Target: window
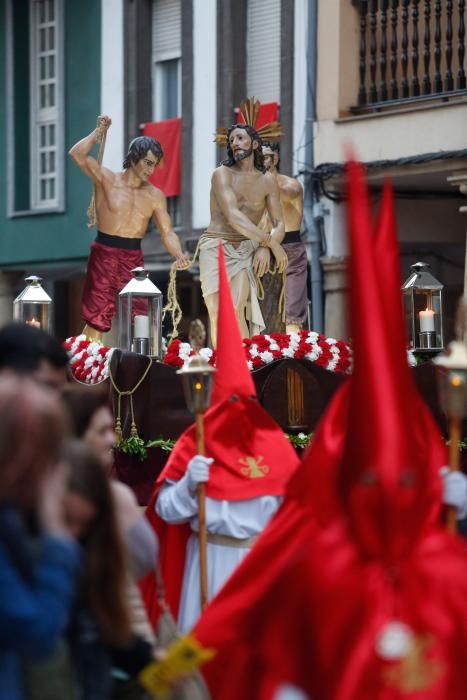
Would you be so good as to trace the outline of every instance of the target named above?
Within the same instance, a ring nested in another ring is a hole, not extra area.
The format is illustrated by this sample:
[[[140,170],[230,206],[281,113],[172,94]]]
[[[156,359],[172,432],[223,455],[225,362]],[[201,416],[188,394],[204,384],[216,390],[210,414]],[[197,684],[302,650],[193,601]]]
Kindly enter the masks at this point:
[[[280,103],[280,84],[281,0],[248,0],[247,13],[247,96],[253,96],[264,103],[273,102]]]
[[[64,204],[63,67],[63,0],[7,0],[6,8],[7,66],[7,143],[8,165],[8,215],[12,216],[43,211],[63,211]]]
[[[59,173],[58,168],[60,97],[62,90],[59,67],[59,29],[58,18],[59,0],[30,0],[30,29],[31,51],[30,73],[31,79],[31,200],[32,208],[53,208],[59,205]]]
[[[153,118],[155,122],[181,117],[181,67],[182,57],[181,40],[182,0],[153,0],[153,35],[152,54],[153,78]],[[179,196],[167,197],[167,206],[174,227],[179,226],[181,216]]]
[[[153,62],[153,117],[156,122],[181,116],[181,0],[153,0],[153,48],[152,52]]]

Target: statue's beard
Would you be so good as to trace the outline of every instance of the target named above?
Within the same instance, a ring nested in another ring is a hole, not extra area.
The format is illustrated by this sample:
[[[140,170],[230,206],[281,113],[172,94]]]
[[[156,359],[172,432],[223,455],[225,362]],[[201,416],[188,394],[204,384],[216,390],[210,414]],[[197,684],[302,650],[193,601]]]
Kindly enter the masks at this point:
[[[253,148],[251,147],[247,150],[240,150],[233,154],[234,156],[234,160],[237,162],[241,161],[250,156],[253,152]]]

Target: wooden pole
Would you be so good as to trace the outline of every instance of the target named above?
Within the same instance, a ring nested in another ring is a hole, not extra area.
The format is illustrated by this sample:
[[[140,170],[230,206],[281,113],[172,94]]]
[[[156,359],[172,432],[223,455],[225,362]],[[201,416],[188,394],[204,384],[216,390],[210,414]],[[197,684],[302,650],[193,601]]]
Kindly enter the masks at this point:
[[[459,471],[460,467],[460,460],[459,443],[461,439],[461,431],[462,419],[458,417],[450,417],[449,422],[449,434],[450,448],[449,446],[450,467],[451,471]],[[446,521],[446,527],[449,532],[455,534],[457,531],[457,510],[455,506],[447,506]]]
[[[198,485],[198,509],[199,531],[198,539],[199,545],[200,573],[200,595],[201,609],[203,611],[208,601],[207,570],[207,540],[206,517],[206,491],[204,482]],[[197,453],[201,455],[205,455],[204,436],[204,420],[202,412],[196,412],[195,417]]]

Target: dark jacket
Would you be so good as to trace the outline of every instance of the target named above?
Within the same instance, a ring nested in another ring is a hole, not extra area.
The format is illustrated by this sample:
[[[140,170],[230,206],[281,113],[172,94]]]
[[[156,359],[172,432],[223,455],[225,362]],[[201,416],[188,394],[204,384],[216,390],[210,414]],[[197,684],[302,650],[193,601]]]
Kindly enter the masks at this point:
[[[2,504],[0,508],[0,700],[24,700],[21,673],[22,660],[29,658],[41,658],[50,654],[67,625],[69,613],[73,600],[80,558],[78,549],[74,542],[65,538],[39,537],[34,548],[30,542],[30,538],[14,506]]]

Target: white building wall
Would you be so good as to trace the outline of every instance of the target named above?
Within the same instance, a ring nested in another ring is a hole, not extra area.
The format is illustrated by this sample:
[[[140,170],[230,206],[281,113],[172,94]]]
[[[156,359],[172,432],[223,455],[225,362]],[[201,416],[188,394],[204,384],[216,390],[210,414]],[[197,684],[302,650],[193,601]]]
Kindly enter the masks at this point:
[[[295,0],[294,13],[294,80],[293,103],[293,140],[292,171],[294,175],[305,167],[305,145],[306,139],[305,130],[306,120],[307,88],[309,84],[307,72],[308,68],[307,55],[308,0]]]
[[[110,116],[112,120],[112,125],[108,133],[104,157],[104,165],[110,169],[117,171],[121,170],[127,144],[124,144],[124,52],[123,29],[123,0],[101,0],[102,4],[101,33],[101,113]]]
[[[217,58],[216,51],[217,31],[216,0],[193,0],[193,72],[194,76],[193,97],[193,147],[192,198],[192,224],[194,229],[205,228],[210,222],[210,185],[212,172],[216,165],[216,146],[213,139],[216,128],[216,106],[217,96],[216,73]]]

